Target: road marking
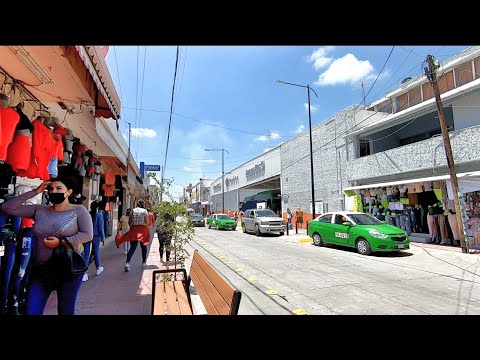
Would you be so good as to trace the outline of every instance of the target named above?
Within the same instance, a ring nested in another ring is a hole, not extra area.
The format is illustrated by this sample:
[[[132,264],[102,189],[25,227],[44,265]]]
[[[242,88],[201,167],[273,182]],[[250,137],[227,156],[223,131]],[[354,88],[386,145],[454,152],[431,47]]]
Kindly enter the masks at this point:
[[[299,239],[298,242],[301,243],[311,243],[314,241],[310,238],[301,238],[303,239]]]
[[[268,295],[278,295],[278,292],[275,290],[267,290],[266,293]]]
[[[245,270],[242,268],[237,268],[236,271],[238,272],[242,272]]]
[[[233,264],[233,261],[232,260],[228,260],[227,263],[228,264]]]
[[[305,310],[301,309],[296,309],[292,312],[296,315],[308,315],[308,314]]]
[[[222,255],[223,256],[219,256],[219,259],[224,259],[226,257]]]
[[[251,282],[258,282],[258,279],[257,279],[253,277],[248,280]]]

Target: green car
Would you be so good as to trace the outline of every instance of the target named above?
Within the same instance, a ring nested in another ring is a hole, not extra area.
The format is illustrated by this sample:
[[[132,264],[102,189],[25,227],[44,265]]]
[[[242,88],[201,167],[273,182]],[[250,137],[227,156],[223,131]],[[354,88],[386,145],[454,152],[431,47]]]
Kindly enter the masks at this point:
[[[312,238],[315,245],[322,246],[325,244],[333,244],[356,248],[359,253],[363,255],[368,255],[374,252],[389,252],[409,249],[410,240],[405,231],[399,228],[381,221],[369,214],[354,212],[338,212],[324,214],[309,223],[308,230],[308,235]]]
[[[209,230],[212,226],[217,228],[217,230],[224,229],[229,229],[236,230],[237,225],[236,221],[231,219],[228,215],[224,214],[212,214],[207,220],[207,227]]]

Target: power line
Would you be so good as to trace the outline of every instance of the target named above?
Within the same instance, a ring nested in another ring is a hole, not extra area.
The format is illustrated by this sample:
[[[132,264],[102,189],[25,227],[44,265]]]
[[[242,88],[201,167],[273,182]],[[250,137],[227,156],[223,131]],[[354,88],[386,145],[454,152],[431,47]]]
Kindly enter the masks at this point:
[[[146,59],[146,54],[147,48],[148,47],[144,46],[144,62],[143,66],[142,83],[140,101],[140,108],[142,108],[143,100],[144,81],[145,77]],[[139,133],[138,131],[137,137],[136,152],[136,156],[138,160],[138,147],[139,143],[138,139],[139,135]],[[141,126],[141,123],[142,113],[140,110],[138,127],[140,130]]]
[[[375,84],[379,78],[390,58],[392,54],[395,47],[396,46],[393,46],[386,60],[385,61],[383,66],[376,78],[369,90],[365,96],[362,100],[363,103],[368,96],[373,88]]]
[[[136,93],[135,108],[138,108],[138,84],[139,76],[138,72],[139,60],[139,46],[137,46],[137,52],[136,71]],[[137,116],[138,110],[136,110],[135,113],[134,122],[134,126],[137,127]],[[138,142],[138,131],[137,133],[137,144]]]
[[[121,81],[119,73],[119,69],[118,64],[116,50],[116,46],[113,46],[114,51],[114,55],[116,67],[117,76],[119,85],[121,100],[122,105],[123,105],[123,100],[124,100],[123,94],[122,92]],[[123,109],[124,106],[122,106]]]
[[[231,128],[201,120],[197,119],[184,115],[178,113],[172,112],[172,114],[198,122],[206,124],[212,126],[227,129],[227,130],[239,132],[254,135],[265,136],[265,134],[258,133],[237,129]],[[154,112],[162,113],[166,113],[170,111],[163,110],[147,109],[140,108],[142,109],[137,109],[135,110]],[[126,108],[129,109],[136,109],[134,108]]]
[[[423,59],[425,59],[425,56],[423,56],[417,53],[412,50],[416,47],[412,47],[412,48],[413,49],[409,50],[402,46],[399,46],[401,49],[409,53],[409,55],[413,53],[415,55]]]
[[[322,145],[313,151],[313,153],[317,152],[318,151],[340,138],[345,136],[352,132],[352,131],[349,130],[354,130],[357,126],[363,123],[370,118],[378,113],[378,111],[375,112],[375,113],[369,116],[351,128],[323,145]],[[290,167],[298,163],[298,161],[302,160],[311,155],[309,154],[306,155],[297,159],[290,164],[283,167],[282,166],[282,170]],[[408,103],[403,104],[398,110],[399,111],[403,110],[403,109]],[[442,76],[446,71],[451,69],[445,69],[440,76]],[[355,111],[355,110],[358,106],[357,104],[357,106],[351,111]]]
[[[229,156],[227,157],[228,159],[237,158],[260,153],[257,151],[254,152],[241,154],[234,156]],[[175,156],[171,155],[170,157],[179,159],[190,160],[209,160],[211,159],[199,158],[191,158]],[[155,155],[142,155],[142,157],[153,157],[160,156],[157,154]]]
[[[170,111],[169,123],[166,147],[164,163],[163,170],[162,168],[161,184],[163,187],[164,175],[167,161],[170,136],[173,109],[174,101],[175,86],[177,73],[178,66],[179,52],[179,46],[177,46],[176,55],[175,69],[173,82],[172,93]],[[162,197],[163,191],[160,196]]]

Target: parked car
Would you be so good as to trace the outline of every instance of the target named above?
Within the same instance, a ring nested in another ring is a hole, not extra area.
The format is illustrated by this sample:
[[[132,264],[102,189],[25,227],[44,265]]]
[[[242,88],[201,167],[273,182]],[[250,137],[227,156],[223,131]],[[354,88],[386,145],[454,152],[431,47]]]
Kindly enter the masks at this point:
[[[278,233],[283,236],[285,231],[288,224],[273,211],[269,209],[249,209],[244,212],[242,220],[242,229],[244,233],[253,232],[258,236],[267,233]]]
[[[209,230],[212,226],[217,228],[217,230],[224,229],[229,229],[236,230],[237,224],[237,222],[231,219],[228,215],[224,214],[212,214],[207,220],[207,227]]]
[[[198,214],[192,214],[191,217],[193,225],[196,226],[205,227],[205,220],[203,216],[204,215]]]
[[[309,223],[308,230],[308,235],[312,238],[315,245],[322,246],[325,244],[333,244],[356,248],[359,253],[364,255],[368,255],[373,252],[389,252],[409,249],[410,240],[406,232],[399,228],[381,221],[371,215],[366,213],[350,212],[333,212],[321,215]]]

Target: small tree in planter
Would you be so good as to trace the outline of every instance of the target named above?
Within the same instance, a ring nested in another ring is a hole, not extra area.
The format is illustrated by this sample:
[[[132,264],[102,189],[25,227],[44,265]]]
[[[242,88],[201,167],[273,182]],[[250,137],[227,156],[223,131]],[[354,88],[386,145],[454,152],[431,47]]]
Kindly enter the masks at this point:
[[[148,177],[154,180],[156,184],[158,192],[165,197],[169,197],[171,202],[165,201],[156,204],[151,208],[156,216],[156,220],[155,227],[162,226],[163,230],[173,235],[172,241],[169,245],[165,245],[165,250],[170,251],[174,260],[173,265],[175,269],[180,268],[185,268],[185,261],[189,255],[185,245],[194,238],[194,229],[192,221],[188,213],[185,205],[174,201],[168,190],[173,180],[166,180],[162,185],[157,178],[155,173],[149,173]],[[166,218],[169,214],[176,221],[167,221]],[[168,262],[166,267],[169,268]]]

